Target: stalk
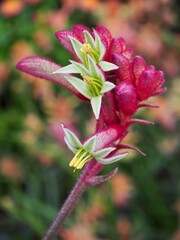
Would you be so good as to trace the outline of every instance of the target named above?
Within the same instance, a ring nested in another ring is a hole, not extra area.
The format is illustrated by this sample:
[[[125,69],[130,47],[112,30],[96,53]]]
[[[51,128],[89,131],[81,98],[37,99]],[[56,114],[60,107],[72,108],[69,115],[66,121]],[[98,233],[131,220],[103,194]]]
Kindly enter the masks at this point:
[[[57,214],[54,220],[48,229],[43,239],[41,240],[55,240],[59,230],[60,230],[65,221],[72,212],[76,206],[80,198],[90,185],[86,183],[87,180],[92,177],[96,175],[102,170],[103,166],[103,164],[98,163],[94,160],[92,160],[86,165],[79,178],[63,205]]]
[[[84,192],[87,190],[88,186],[86,185],[84,177],[87,170],[87,168],[83,171],[74,187],[66,200],[60,210],[57,214],[54,220],[48,229],[43,239],[41,240],[52,240],[56,239],[56,236],[58,232],[64,223],[67,218],[72,212],[73,210],[76,206],[78,202],[78,201]]]

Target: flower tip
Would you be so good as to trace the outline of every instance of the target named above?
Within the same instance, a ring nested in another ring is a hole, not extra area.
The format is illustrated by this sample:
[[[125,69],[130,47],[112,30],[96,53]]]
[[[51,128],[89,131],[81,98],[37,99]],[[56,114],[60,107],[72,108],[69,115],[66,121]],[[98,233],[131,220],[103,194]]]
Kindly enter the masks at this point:
[[[71,43],[75,40],[76,42],[77,39],[69,35],[67,37],[70,39]]]
[[[26,63],[26,59],[27,59],[29,58],[25,58],[23,59],[16,64],[16,69],[22,71],[23,71],[25,63]]]
[[[16,69],[19,70],[21,69],[21,61],[16,64]]]
[[[100,112],[102,99],[102,95],[96,97],[93,97],[91,100],[91,104],[96,120],[100,119],[99,118]]]
[[[60,124],[63,131],[64,135],[66,135],[66,128],[64,124],[62,123]]]

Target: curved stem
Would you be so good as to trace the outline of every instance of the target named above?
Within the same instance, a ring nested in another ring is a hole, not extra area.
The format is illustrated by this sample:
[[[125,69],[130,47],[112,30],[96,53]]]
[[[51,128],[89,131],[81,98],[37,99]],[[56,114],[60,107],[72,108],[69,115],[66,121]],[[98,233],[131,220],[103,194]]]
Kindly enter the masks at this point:
[[[58,231],[62,226],[67,217],[68,217],[76,206],[78,201],[82,195],[89,186],[86,181],[94,176],[95,176],[101,171],[104,166],[104,165],[97,162],[95,161],[97,160],[93,160],[88,162],[88,163],[84,168],[78,180],[67,199],[60,210],[52,223],[48,229],[46,234],[42,240],[55,240]],[[104,141],[100,143],[99,143],[98,147],[104,148],[105,146],[110,144],[120,137],[118,136],[123,135],[126,130],[126,128],[120,129],[119,127],[118,131],[116,128],[116,134],[109,135],[109,137],[108,141]],[[107,135],[109,130],[110,131],[115,128],[111,128],[113,129],[107,129]],[[101,139],[103,137],[101,136],[97,136]]]
[[[62,207],[56,216],[54,220],[48,229],[46,233],[46,234],[42,240],[54,240],[56,237],[58,231],[63,224],[66,219],[71,213],[76,206],[77,202],[88,187],[85,183],[84,179],[85,173],[84,171],[83,171],[79,179],[72,190],[70,194],[66,200]]]

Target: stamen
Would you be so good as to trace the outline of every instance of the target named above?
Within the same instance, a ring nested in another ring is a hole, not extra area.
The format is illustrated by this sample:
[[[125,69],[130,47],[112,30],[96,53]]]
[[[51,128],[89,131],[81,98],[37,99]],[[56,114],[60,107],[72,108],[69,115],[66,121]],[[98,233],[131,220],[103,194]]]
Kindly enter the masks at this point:
[[[98,53],[93,49],[89,43],[84,43],[82,48],[80,48],[80,51],[86,56],[88,53],[97,63],[99,58],[99,53]]]
[[[84,48],[80,48],[80,50],[83,54],[87,54],[87,53]]]
[[[88,43],[84,43],[82,48],[80,48],[80,51],[84,54],[90,54],[92,52],[92,48],[90,44]]]
[[[103,84],[101,80],[100,79],[92,78],[92,84],[90,86],[92,92],[94,96],[99,96],[100,94],[100,92],[102,88]]]
[[[76,169],[82,169],[85,164],[92,159],[93,159],[93,155],[84,149],[82,148],[80,148],[77,152],[73,159],[71,161],[69,165],[70,167],[74,167]]]
[[[85,83],[89,84],[93,83],[92,82],[91,78],[87,76],[83,76],[83,79]]]
[[[100,94],[100,92],[102,88],[103,84],[101,79],[93,78],[95,77],[85,76],[81,76],[83,77],[83,81],[91,86],[89,86],[91,93],[95,96],[99,96]]]
[[[87,51],[85,52],[90,54],[92,52],[92,48],[90,44],[89,43],[85,43],[83,44],[84,50]]]

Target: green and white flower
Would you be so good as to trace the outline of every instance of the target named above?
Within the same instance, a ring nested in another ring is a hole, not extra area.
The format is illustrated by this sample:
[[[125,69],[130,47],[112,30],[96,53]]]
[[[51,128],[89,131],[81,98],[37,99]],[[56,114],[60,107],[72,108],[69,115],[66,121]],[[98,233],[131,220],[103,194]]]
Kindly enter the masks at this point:
[[[99,162],[103,164],[110,164],[118,161],[127,155],[127,153],[124,153],[116,155],[112,157],[106,158],[104,158],[116,149],[113,147],[108,147],[101,150],[96,151],[95,149],[96,145],[96,135],[90,138],[83,144],[80,141],[74,133],[67,128],[62,124],[62,127],[65,135],[64,139],[66,143],[69,148],[75,155],[73,159],[71,161],[69,165],[70,167],[74,167],[76,169],[82,169],[85,164],[94,158]]]
[[[63,68],[62,69],[61,73],[78,73],[83,77],[81,78],[83,79],[72,76],[66,75],[64,76],[79,92],[87,98],[90,99],[92,108],[96,118],[97,120],[99,117],[102,99],[103,94],[113,89],[115,86],[114,84],[110,82],[105,80],[103,73],[97,65],[94,60],[89,54],[87,57],[87,67],[85,67],[82,63],[74,62],[76,61],[71,61],[71,65],[68,66]]]
[[[105,47],[100,38],[97,32],[94,29],[94,32],[95,40],[92,36],[88,31],[83,31],[84,36],[85,40],[85,43],[82,43],[75,38],[71,36],[69,36],[69,38],[72,44],[74,50],[76,54],[83,64],[87,67],[88,67],[88,56],[91,56],[97,65],[98,64],[103,70],[104,71],[108,71],[113,70],[119,68],[115,64],[105,61],[102,60],[105,53]],[[71,67],[71,64],[66,67],[66,71],[68,68],[70,74],[71,73],[73,72],[70,72],[72,65]],[[63,73],[63,71],[61,68],[54,73]]]
[[[83,32],[85,40],[83,44],[75,38],[69,36],[73,47],[76,54],[81,61],[81,63],[70,60],[71,64],[57,70],[52,74],[80,74],[83,79],[72,76],[64,76],[79,92],[91,101],[92,108],[97,120],[99,117],[102,99],[103,94],[109,91],[116,86],[112,83],[104,80],[104,76],[102,71],[108,71],[113,70],[118,68],[116,65],[106,61],[102,61],[103,57],[105,53],[105,47],[100,38],[97,32],[94,29],[94,39],[88,31]]]

